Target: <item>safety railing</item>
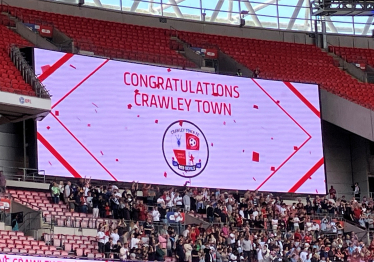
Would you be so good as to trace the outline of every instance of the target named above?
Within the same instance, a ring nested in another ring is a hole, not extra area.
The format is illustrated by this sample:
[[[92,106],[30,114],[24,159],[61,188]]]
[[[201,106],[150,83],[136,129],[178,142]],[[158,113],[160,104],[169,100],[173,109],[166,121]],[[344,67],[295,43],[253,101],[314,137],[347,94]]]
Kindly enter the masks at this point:
[[[0,166],[0,171],[2,171],[7,179],[18,181],[26,181],[30,182],[47,183],[46,178],[45,171],[43,170],[36,169],[32,168],[16,167]]]
[[[32,68],[27,62],[23,56],[20,50],[17,46],[13,45],[9,47],[9,55],[15,65],[20,72],[21,72],[22,76],[26,83],[30,84],[35,92],[37,97],[44,98],[50,98],[49,92],[48,92],[44,86],[37,78]]]
[[[96,45],[89,41],[83,40],[74,40],[74,48],[77,53],[84,51],[91,52],[96,56],[105,57],[111,59],[116,59],[136,61],[143,63],[168,65],[177,67],[188,68],[192,68],[196,67],[196,65],[181,55],[174,56],[170,54],[159,54],[143,51],[138,51],[122,49],[104,47]]]

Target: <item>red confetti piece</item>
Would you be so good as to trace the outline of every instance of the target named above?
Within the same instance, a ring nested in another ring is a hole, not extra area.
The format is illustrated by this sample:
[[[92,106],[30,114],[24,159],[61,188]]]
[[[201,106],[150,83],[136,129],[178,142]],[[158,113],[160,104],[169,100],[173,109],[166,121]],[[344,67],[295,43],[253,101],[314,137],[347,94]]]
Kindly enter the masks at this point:
[[[296,146],[294,146],[294,150],[298,150],[298,147]]]
[[[316,188],[316,192],[318,195],[318,190]]]
[[[166,70],[169,72],[171,72],[171,69],[169,68]]]
[[[51,166],[52,166],[52,163],[49,161],[48,161]]]
[[[253,105],[254,110],[255,109],[258,109],[258,106],[257,105]]]
[[[70,63],[70,67],[74,68],[75,69],[77,68],[71,64]]]
[[[156,125],[158,122],[157,118],[155,121]]]
[[[183,120],[179,120],[179,125],[182,126],[183,124]]]
[[[212,148],[213,147],[213,143],[211,143]]]
[[[253,177],[253,180],[256,181],[255,177]]]
[[[236,122],[236,120],[232,120],[234,121],[235,124]]]
[[[218,96],[220,95],[217,93],[212,93],[212,95],[217,97]]]
[[[50,126],[45,127],[49,130],[50,128]]]
[[[137,90],[136,88],[134,91],[135,94],[138,94],[139,92],[138,88]]]
[[[56,117],[57,116],[59,116],[59,111],[57,109],[55,112]]]
[[[50,68],[50,65],[44,65],[46,66],[42,66],[41,69],[43,73],[46,71]]]
[[[117,162],[120,160],[116,159]]]
[[[99,108],[95,103],[91,103],[96,107]]]
[[[100,151],[101,155],[104,155],[102,151]]]
[[[275,102],[279,104],[281,102],[278,100]]]
[[[275,171],[275,167],[271,167],[271,171]]]
[[[88,124],[86,125],[89,127],[92,125]]]
[[[128,104],[128,109],[131,109],[132,107],[132,105],[130,104]]]
[[[140,115],[137,115],[137,117],[140,117]]]
[[[167,175],[167,172],[164,172],[164,176],[166,179]]]
[[[226,122],[224,120],[223,125],[226,125]]]
[[[242,151],[245,152],[245,150]]]
[[[273,140],[273,138],[270,139]]]
[[[259,153],[254,151],[253,150],[252,157],[252,161],[257,162],[259,162]]]
[[[97,110],[95,109],[96,114],[97,112]]]

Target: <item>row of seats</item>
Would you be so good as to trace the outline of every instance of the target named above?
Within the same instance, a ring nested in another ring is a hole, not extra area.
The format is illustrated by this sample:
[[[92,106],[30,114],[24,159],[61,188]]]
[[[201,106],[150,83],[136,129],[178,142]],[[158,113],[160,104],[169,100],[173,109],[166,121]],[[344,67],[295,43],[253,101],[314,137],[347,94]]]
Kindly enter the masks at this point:
[[[373,67],[374,67],[374,50],[372,49],[360,48],[340,47],[334,46],[329,46],[329,51],[341,57],[350,63],[363,64],[367,64]]]
[[[54,235],[48,234],[44,234],[43,237],[46,242],[51,244],[57,248],[62,249],[66,252],[70,253],[73,252],[76,256],[80,257],[84,256],[88,256],[88,254],[92,254],[94,259],[98,251],[98,246],[97,242],[96,237],[90,236],[65,235],[60,234]]]
[[[0,252],[9,253],[17,253],[35,255],[74,257],[82,257],[84,256],[92,258],[103,258],[102,254],[98,254],[98,246],[96,237],[92,236],[65,235],[61,234],[52,235],[45,233],[43,235],[43,241],[38,241],[30,236],[25,236],[23,232],[18,232],[6,230],[0,230]]]
[[[17,253],[34,255],[40,255],[63,256],[68,256],[70,253],[62,250],[57,250],[56,246],[47,245],[45,241],[36,241],[33,237],[29,236],[25,236],[23,232],[18,231],[18,232],[6,230],[0,230],[0,252],[9,253]]]
[[[42,21],[52,25],[74,40],[74,45],[82,50],[90,51],[100,56],[133,60],[184,67],[194,68],[196,65],[172,49],[170,45],[170,31],[165,29],[160,29],[109,22],[93,19],[87,19],[78,17],[42,12],[34,10],[19,8],[7,7],[9,12],[13,15],[18,17],[25,23],[38,23]]]
[[[214,47],[218,48],[245,66],[252,70],[259,68],[260,72],[260,77],[265,79],[318,84],[324,89],[368,108],[374,109],[374,85],[360,82],[337,67],[332,57],[317,47],[313,45],[290,43],[263,40],[212,35],[178,31],[178,37],[193,46],[204,47]]]
[[[14,44],[20,47],[29,46],[33,45],[27,41],[7,27],[9,20],[6,16],[0,14],[0,91],[32,96],[35,96],[35,91],[33,91],[32,87],[24,81],[20,71],[15,67],[8,54],[9,47]]]
[[[218,48],[251,70],[260,69],[260,78],[287,81],[318,84],[324,89],[368,108],[374,109],[374,98],[373,85],[360,82],[338,68],[332,57],[313,45],[290,43],[206,34],[178,31],[176,35],[181,39],[193,46],[211,48]],[[77,45],[103,56],[157,63],[193,67],[184,57],[174,51],[173,46],[170,42],[170,36],[176,34],[170,30],[118,23],[45,12],[27,9],[10,7],[9,12],[15,15],[22,13],[23,22],[45,21],[59,29],[74,39]],[[365,55],[371,53],[365,51]]]
[[[107,219],[93,219],[92,214],[81,213],[75,212],[70,212],[65,204],[61,201],[57,204],[52,204],[50,192],[41,191],[15,190],[6,190],[11,195],[15,202],[17,202],[27,206],[37,211],[41,210],[45,221],[49,223],[54,222],[58,226],[90,228],[97,228],[99,224],[105,221],[110,224],[115,228],[117,224],[117,220]]]

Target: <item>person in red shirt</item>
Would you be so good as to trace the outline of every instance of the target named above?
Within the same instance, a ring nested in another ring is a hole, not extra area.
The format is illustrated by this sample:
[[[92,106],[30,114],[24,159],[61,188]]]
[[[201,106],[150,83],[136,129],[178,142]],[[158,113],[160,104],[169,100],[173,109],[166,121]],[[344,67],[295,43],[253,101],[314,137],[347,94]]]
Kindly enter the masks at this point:
[[[361,208],[360,208],[356,206],[354,209],[353,214],[354,212],[354,218],[357,222],[359,220],[362,214],[362,212]]]
[[[329,191],[330,199],[332,199],[336,200],[336,191],[333,187],[332,185]]]
[[[194,226],[192,226],[190,234],[190,237],[193,242],[193,244],[194,244],[198,235],[197,236],[196,227]]]

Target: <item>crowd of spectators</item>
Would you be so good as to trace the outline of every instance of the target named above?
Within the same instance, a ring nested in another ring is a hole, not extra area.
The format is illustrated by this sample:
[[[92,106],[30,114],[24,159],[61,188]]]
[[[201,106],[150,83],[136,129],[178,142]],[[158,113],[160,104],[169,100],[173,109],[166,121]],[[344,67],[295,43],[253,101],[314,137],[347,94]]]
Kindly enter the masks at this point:
[[[369,260],[374,255],[374,241],[368,246],[353,232],[344,232],[343,224],[349,221],[368,229],[373,229],[373,200],[363,197],[361,201],[357,198],[357,187],[352,199],[348,200],[343,196],[337,199],[335,190],[332,186],[327,196],[307,196],[305,200],[299,199],[294,203],[286,204],[280,196],[252,191],[248,191],[241,194],[237,191],[229,192],[204,188],[200,189],[190,187],[162,189],[155,186],[133,182],[130,188],[120,190],[115,184],[92,186],[89,180],[81,179],[77,184],[51,183],[52,200],[56,203],[61,200],[73,211],[92,213],[94,217],[118,219],[118,224],[101,223],[98,228],[97,238],[99,245],[99,251],[107,256],[127,260],[163,261],[167,257],[173,257],[179,262],[188,262],[285,261],[297,262],[326,261]],[[188,225],[181,223],[182,212],[206,221],[205,223]],[[166,217],[172,211],[173,219]]]

